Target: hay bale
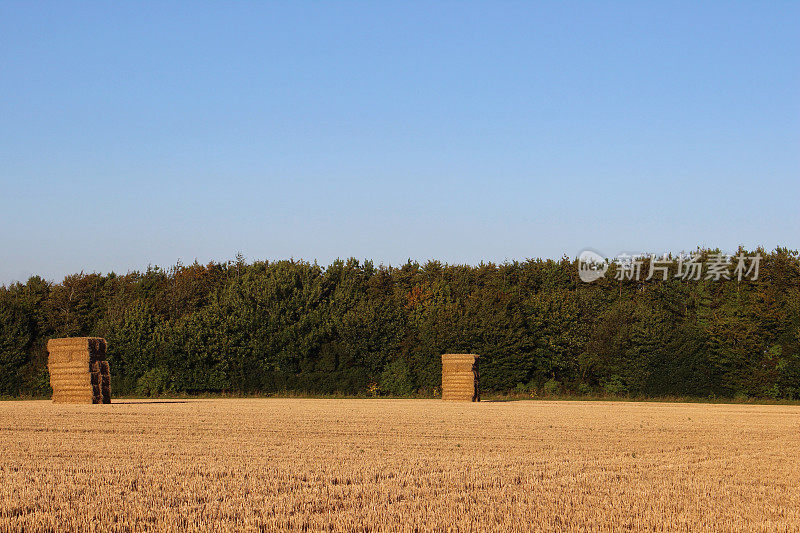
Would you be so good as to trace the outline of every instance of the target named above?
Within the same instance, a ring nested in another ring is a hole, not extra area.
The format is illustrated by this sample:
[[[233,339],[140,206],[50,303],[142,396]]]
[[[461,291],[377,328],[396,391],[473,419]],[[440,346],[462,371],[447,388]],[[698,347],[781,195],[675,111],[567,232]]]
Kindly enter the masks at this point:
[[[107,404],[111,403],[110,369],[108,361],[100,361],[99,366],[101,378],[101,389],[102,403]]]
[[[51,339],[47,344],[48,356],[48,368],[50,372],[50,383],[53,390],[53,401],[59,403],[110,403],[110,384],[105,388],[105,382],[110,381],[103,373],[103,367],[108,376],[108,364],[105,360],[106,354],[106,341],[98,337],[78,337],[72,338]]]
[[[54,391],[53,398],[53,403],[77,403],[90,404],[94,403],[94,399],[91,388],[87,390],[85,387],[78,389],[62,389],[57,392]]]
[[[478,355],[472,354],[442,354],[442,399],[458,401],[479,401],[479,392]]]
[[[101,376],[99,372],[91,372],[91,383],[92,387],[93,403],[102,403],[101,382]]]

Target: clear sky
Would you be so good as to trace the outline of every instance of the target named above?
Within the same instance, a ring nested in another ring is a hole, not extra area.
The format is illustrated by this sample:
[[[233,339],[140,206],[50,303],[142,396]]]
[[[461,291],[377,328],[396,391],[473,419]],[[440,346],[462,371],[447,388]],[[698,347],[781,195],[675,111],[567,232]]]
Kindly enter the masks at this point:
[[[410,259],[470,263],[579,254],[587,246],[605,253],[682,251],[705,245],[734,251],[738,245],[800,248],[800,2],[416,2],[97,2],[14,2],[0,1],[0,284],[38,274],[55,281],[77,271],[117,272],[209,260],[301,258],[322,264],[352,256],[395,265]]]

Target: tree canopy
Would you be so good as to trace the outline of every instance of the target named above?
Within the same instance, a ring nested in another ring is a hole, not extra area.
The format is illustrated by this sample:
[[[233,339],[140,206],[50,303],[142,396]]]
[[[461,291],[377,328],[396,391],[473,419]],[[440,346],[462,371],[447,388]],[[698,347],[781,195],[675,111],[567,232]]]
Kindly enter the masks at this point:
[[[416,393],[433,394],[441,383],[440,354],[451,352],[480,353],[482,389],[665,396],[800,398],[800,260],[796,251],[780,248],[762,255],[759,280],[676,280],[674,264],[667,280],[616,279],[612,272],[591,284],[581,282],[576,261],[538,259],[472,266],[410,261],[399,267],[375,266],[371,261],[338,260],[326,267],[292,260],[197,264],[118,275],[74,274],[55,284],[38,277],[0,288],[0,395],[48,394],[45,342],[52,337],[95,335],[107,338],[115,393],[140,394],[220,392],[241,393],[285,392],[407,395]]]

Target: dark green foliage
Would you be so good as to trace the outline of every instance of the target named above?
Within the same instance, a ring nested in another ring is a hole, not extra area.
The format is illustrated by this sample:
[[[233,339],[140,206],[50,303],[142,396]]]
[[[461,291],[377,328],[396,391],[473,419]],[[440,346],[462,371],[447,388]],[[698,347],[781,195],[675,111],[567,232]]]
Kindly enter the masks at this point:
[[[781,249],[763,255],[759,281],[616,281],[613,267],[606,277],[589,285],[579,281],[575,262],[543,260],[472,266],[409,262],[396,269],[350,259],[326,267],[293,261],[191,265],[118,275],[75,274],[54,285],[37,277],[0,289],[0,395],[47,394],[46,340],[56,336],[99,335],[108,339],[114,394],[200,393],[205,392],[256,393],[285,392],[408,395],[432,392],[441,385],[441,353],[471,352],[481,354],[481,387],[488,391],[666,396],[800,398],[800,262],[796,251]]]
[[[27,359],[27,353],[32,343],[33,337],[33,326],[26,309],[14,300],[5,302],[0,307],[0,322],[2,326],[0,330],[0,394],[11,395],[18,393],[21,385],[20,372]]]

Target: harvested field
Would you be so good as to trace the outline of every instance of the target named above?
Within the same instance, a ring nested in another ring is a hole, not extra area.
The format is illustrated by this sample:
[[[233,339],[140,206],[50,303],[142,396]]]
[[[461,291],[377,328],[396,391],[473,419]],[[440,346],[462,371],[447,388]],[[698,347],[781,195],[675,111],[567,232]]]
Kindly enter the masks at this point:
[[[54,404],[50,402],[0,402],[0,530],[239,530],[326,529],[353,531],[378,529],[469,530],[559,530],[798,531],[800,521],[800,407],[645,403],[551,402],[507,402],[455,403],[429,400],[381,400],[245,399],[241,400],[195,400],[175,403],[115,400],[111,405]]]

